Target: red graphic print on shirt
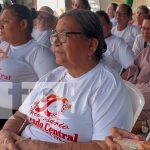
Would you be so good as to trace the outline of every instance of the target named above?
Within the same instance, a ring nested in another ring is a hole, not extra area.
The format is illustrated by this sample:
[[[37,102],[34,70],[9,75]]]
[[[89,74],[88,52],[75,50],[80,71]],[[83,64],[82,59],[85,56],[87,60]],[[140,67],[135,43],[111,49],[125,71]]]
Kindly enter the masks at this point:
[[[29,111],[29,122],[34,125],[38,128],[44,131],[49,134],[54,138],[62,142],[77,142],[78,138],[78,134],[76,133],[72,135],[68,134],[65,133],[65,131],[70,129],[69,125],[65,124],[63,121],[63,113],[64,113],[72,108],[70,104],[69,103],[68,99],[67,99],[63,97],[59,97],[54,94],[50,94],[41,100],[35,100]],[[66,117],[65,119],[67,119]]]

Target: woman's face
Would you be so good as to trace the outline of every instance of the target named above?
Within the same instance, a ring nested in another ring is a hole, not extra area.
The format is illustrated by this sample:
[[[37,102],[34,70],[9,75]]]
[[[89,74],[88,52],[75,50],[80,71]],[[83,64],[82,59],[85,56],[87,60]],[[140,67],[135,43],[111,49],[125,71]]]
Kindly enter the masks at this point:
[[[89,43],[89,39],[79,32],[82,32],[80,26],[73,17],[67,16],[64,17],[58,20],[58,22],[56,26],[56,31],[59,35],[59,39],[57,35],[57,37],[55,40],[53,45],[52,45],[54,53],[56,57],[56,63],[60,65],[62,65],[69,69],[71,67],[79,67],[80,65],[88,62]],[[62,42],[60,40],[60,34],[66,33],[64,32],[77,32],[80,34],[66,34],[66,41]]]
[[[122,6],[118,6],[116,12],[115,18],[118,24],[123,25],[127,25],[130,19],[130,15],[128,15],[127,8],[121,5]]]
[[[39,12],[39,13],[36,19],[36,28],[41,31],[45,30],[49,30],[49,29],[53,28],[54,24],[54,20],[53,16],[49,14],[46,12]]]
[[[115,14],[115,13],[114,9],[112,5],[109,5],[107,9],[107,13],[110,19],[114,18]]]
[[[22,30],[21,28],[21,24],[19,20],[15,15],[14,11],[12,10],[4,10],[0,16],[0,39],[5,41],[9,43],[13,43],[13,42],[16,38],[20,38],[17,36],[20,36],[20,31]]]
[[[73,0],[72,4],[72,8],[75,9],[86,9],[86,7],[84,3],[80,0]]]
[[[135,16],[135,20],[140,24],[138,25],[142,25],[144,18],[146,15],[142,9],[138,8],[136,13]]]
[[[148,19],[144,19],[142,26],[142,28],[141,32],[143,37],[145,41],[150,42],[150,20]]]

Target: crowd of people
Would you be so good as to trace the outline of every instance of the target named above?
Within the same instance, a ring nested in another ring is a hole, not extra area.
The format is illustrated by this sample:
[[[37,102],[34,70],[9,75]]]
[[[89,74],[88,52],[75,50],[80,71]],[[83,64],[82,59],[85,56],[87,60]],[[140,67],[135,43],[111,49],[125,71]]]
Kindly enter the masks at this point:
[[[56,17],[54,11],[48,6],[43,6],[37,12],[35,9],[29,10],[26,6],[15,4],[9,6],[3,9],[0,16],[0,85],[4,82],[10,82],[14,84],[13,90],[18,100],[13,99],[13,106],[14,114],[7,120],[0,120],[1,129],[0,132],[0,149],[15,150],[46,150],[63,149],[68,150],[72,149],[103,150],[116,150],[122,149],[121,145],[116,141],[124,138],[136,141],[135,147],[141,150],[144,150],[144,137],[135,134],[141,134],[143,125],[148,128],[148,132],[150,128],[150,70],[150,49],[149,45],[150,41],[150,15],[148,7],[143,5],[138,7],[134,17],[131,7],[126,4],[121,4],[111,3],[108,7],[106,11],[100,10],[96,12],[92,12],[88,0],[72,0],[72,9],[67,11],[58,17]],[[133,121],[133,114],[131,98],[122,79],[127,80],[139,88],[144,97],[145,103],[144,107],[131,133],[129,132]],[[17,94],[17,87],[24,82],[36,82],[37,82],[28,97],[21,104],[21,98]],[[4,109],[4,114],[8,110],[0,106],[0,109]]]

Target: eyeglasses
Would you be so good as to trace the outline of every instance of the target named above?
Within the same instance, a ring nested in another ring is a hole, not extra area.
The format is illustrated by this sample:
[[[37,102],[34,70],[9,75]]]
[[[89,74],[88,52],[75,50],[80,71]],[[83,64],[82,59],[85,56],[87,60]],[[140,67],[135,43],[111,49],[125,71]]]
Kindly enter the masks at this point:
[[[66,43],[68,35],[74,34],[72,35],[82,34],[82,32],[67,32],[57,33],[56,30],[52,30],[50,36],[50,40],[51,44],[55,44],[54,43],[57,38],[59,41],[59,42],[64,43]]]
[[[127,16],[125,15],[129,14],[126,12],[122,12],[116,11],[115,15]]]

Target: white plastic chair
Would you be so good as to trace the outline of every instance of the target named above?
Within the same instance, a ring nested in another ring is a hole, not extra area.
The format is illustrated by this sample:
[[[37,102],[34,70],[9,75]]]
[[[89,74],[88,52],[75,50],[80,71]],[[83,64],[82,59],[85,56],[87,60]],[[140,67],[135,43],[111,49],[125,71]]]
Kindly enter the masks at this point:
[[[133,114],[133,123],[131,123],[130,131],[131,131],[139,116],[142,110],[145,103],[144,98],[140,90],[133,84],[129,82],[124,80],[126,86],[128,90],[131,97],[132,102]]]

